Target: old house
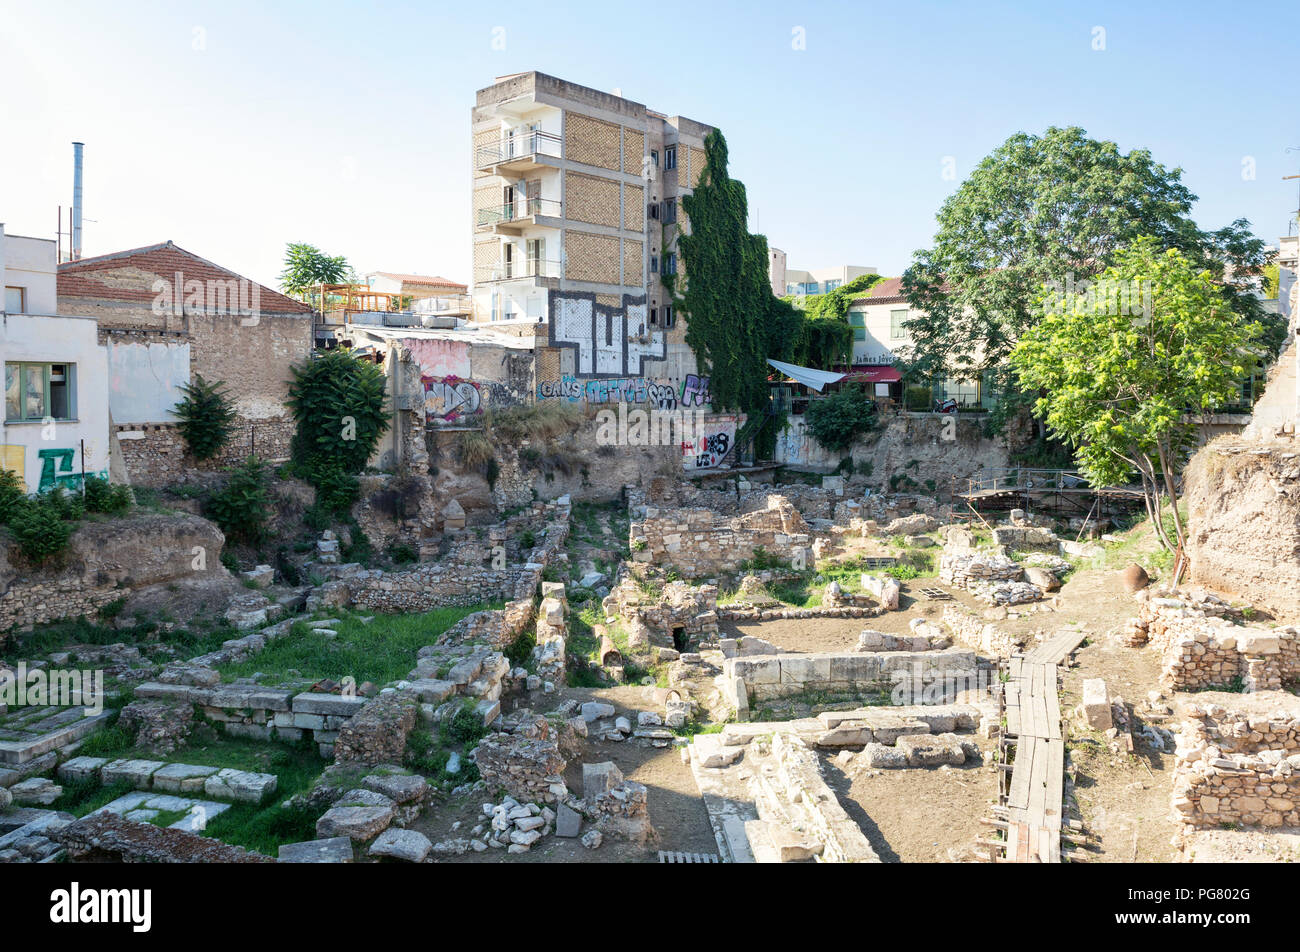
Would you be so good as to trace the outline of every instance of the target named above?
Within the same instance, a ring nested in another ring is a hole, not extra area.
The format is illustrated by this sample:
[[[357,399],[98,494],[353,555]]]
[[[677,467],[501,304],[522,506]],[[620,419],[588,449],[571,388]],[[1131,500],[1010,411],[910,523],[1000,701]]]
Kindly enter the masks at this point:
[[[5,411],[0,439],[0,466],[20,475],[28,493],[60,487],[78,489],[86,475],[108,476],[110,454],[106,348],[99,342],[94,319],[57,313],[55,288],[56,244],[54,240],[5,234],[0,223],[0,281],[5,287],[4,309],[0,319],[0,345],[5,371]]]
[[[183,395],[180,389],[197,376],[225,383],[238,414],[238,430],[217,464],[226,464],[252,453],[268,459],[285,458],[294,427],[285,404],[292,365],[306,358],[312,349],[313,315],[312,308],[168,242],[59,264],[57,287],[59,311],[96,318],[100,342],[107,350],[109,410],[131,482],[156,485],[173,481],[193,464],[186,459],[171,410]]]

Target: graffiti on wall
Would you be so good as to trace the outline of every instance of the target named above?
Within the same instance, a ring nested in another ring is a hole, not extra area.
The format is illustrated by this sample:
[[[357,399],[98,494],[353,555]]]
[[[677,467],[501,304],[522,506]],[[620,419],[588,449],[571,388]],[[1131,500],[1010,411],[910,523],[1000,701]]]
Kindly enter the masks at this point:
[[[711,405],[711,396],[709,388],[710,378],[698,376],[694,374],[688,374],[683,382],[681,394],[681,404],[685,407]]]
[[[585,402],[591,404],[645,404],[657,410],[672,410],[678,407],[678,395],[672,385],[658,383],[643,377],[613,378],[599,378],[582,381],[571,375],[565,375],[558,381],[543,382],[538,385],[537,394],[539,399],[563,399],[572,402]]]
[[[478,414],[482,409],[482,400],[478,385],[471,381],[462,379],[454,375],[445,377],[421,376],[425,394],[424,403],[426,418],[431,421],[454,422],[463,417]]]
[[[623,295],[621,308],[596,303],[596,294],[589,292],[554,292],[549,295],[549,345],[574,351],[576,376],[606,378],[635,377],[643,374],[645,360],[662,360],[666,358],[666,339],[661,331],[650,331],[646,323],[646,298]]]
[[[693,442],[682,442],[683,466],[688,471],[715,468],[722,464],[735,447],[737,429],[740,418],[736,415],[719,415],[709,417],[702,421],[697,428]]]
[[[58,487],[69,490],[79,490],[83,482],[83,474],[74,466],[77,450],[73,448],[47,448],[38,450],[37,455],[41,462],[41,470],[38,486],[38,492],[45,492]],[[96,477],[107,480],[107,471],[85,473],[85,477]]]

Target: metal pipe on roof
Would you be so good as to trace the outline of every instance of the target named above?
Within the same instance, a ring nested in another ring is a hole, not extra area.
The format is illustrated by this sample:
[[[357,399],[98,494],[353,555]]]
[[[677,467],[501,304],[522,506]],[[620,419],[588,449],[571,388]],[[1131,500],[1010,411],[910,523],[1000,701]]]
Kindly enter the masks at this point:
[[[83,199],[83,156],[84,144],[80,142],[73,142],[74,150],[74,186],[72,219],[73,217],[70,254],[71,260],[79,260],[82,256],[82,221]]]

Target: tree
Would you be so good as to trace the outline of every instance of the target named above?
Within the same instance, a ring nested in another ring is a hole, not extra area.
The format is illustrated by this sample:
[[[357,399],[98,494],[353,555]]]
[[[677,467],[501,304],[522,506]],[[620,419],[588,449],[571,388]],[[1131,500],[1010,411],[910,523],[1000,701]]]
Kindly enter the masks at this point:
[[[695,353],[702,373],[711,375],[712,402],[718,409],[739,409],[756,421],[767,413],[769,402],[767,357],[785,357],[796,340],[803,318],[796,307],[773,296],[768,277],[768,249],[765,237],[747,232],[747,200],[744,184],[729,177],[727,147],[721,132],[713,130],[705,140],[706,165],[694,193],[684,196],[681,204],[690,224],[690,233],[681,233],[678,243],[687,285],[679,290],[675,274],[662,278],[678,309],[688,320],[686,341]]]
[[[1153,237],[1160,247],[1180,250],[1197,269],[1224,283],[1225,302],[1243,325],[1261,321],[1263,310],[1249,287],[1269,259],[1262,241],[1252,236],[1244,219],[1215,232],[1202,232],[1188,216],[1196,196],[1181,183],[1181,171],[1158,164],[1145,149],[1122,153],[1114,143],[1089,139],[1083,129],[1051,127],[1041,137],[1017,133],[990,154],[940,209],[934,247],[917,252],[904,280],[904,292],[917,312],[906,324],[915,346],[906,356],[914,376],[974,378],[985,372],[1010,409],[1039,395],[1016,395],[1004,361],[1019,340],[1037,321],[1036,301],[1044,284],[1062,285],[1106,270],[1124,248],[1143,235]]]
[[[1022,386],[1042,393],[1033,406],[1051,430],[1072,444],[1080,468],[1096,486],[1115,485],[1139,476],[1149,516],[1162,545],[1171,550],[1185,542],[1185,530],[1177,506],[1176,482],[1195,437],[1195,413],[1206,413],[1236,396],[1241,378],[1259,357],[1259,324],[1242,324],[1222,287],[1178,249],[1160,250],[1160,239],[1147,236],[1113,255],[1114,263],[1084,292],[1040,295],[1041,319],[1022,335],[1009,357]],[[1171,541],[1163,523],[1162,493],[1172,504],[1175,539]]]
[[[842,452],[849,449],[858,437],[872,428],[876,422],[875,404],[862,387],[849,386],[810,403],[806,415],[807,424],[813,436],[823,447],[833,452]]]
[[[330,511],[343,510],[355,498],[357,486],[355,476],[362,472],[389,424],[386,408],[386,378],[382,370],[372,362],[355,358],[348,350],[338,349],[308,358],[305,363],[292,367],[288,403],[297,425],[291,445],[292,460],[305,479],[317,488],[317,501]]]
[[[281,288],[288,294],[308,303],[316,304],[317,289],[320,284],[330,284],[345,283],[353,273],[351,267],[343,256],[331,257],[309,243],[289,243],[286,248],[285,268],[280,277]]]
[[[194,381],[181,387],[184,398],[175,405],[173,412],[178,420],[178,428],[190,454],[196,460],[211,459],[227,444],[235,430],[236,412],[221,381],[209,383],[197,373]]]

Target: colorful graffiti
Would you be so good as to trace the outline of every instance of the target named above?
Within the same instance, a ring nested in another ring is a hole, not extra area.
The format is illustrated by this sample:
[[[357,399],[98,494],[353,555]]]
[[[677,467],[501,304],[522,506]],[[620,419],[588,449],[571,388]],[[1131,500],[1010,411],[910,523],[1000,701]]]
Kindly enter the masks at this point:
[[[706,418],[698,427],[699,431],[692,442],[681,443],[684,467],[687,471],[714,468],[722,464],[735,447],[737,429],[740,418],[736,415],[720,415]]]
[[[595,294],[587,292],[553,292],[549,297],[549,342],[551,346],[574,350],[577,376],[607,378],[635,376],[643,373],[645,360],[662,360],[666,358],[666,339],[661,331],[649,332],[646,323],[646,298],[623,295],[621,308],[597,304]]]
[[[584,402],[597,405],[610,404],[646,404],[657,410],[672,410],[678,407],[678,395],[671,385],[658,383],[643,377],[605,379],[601,378],[581,381],[571,375],[564,375],[560,381],[540,383],[537,388],[538,399],[564,399],[570,402]]]
[[[438,377],[422,376],[421,380],[425,391],[424,407],[427,419],[436,421],[453,422],[465,416],[481,413],[482,403],[479,387],[474,383],[455,376]]]
[[[682,406],[687,407],[711,405],[710,378],[689,374],[682,385],[681,398]]]

